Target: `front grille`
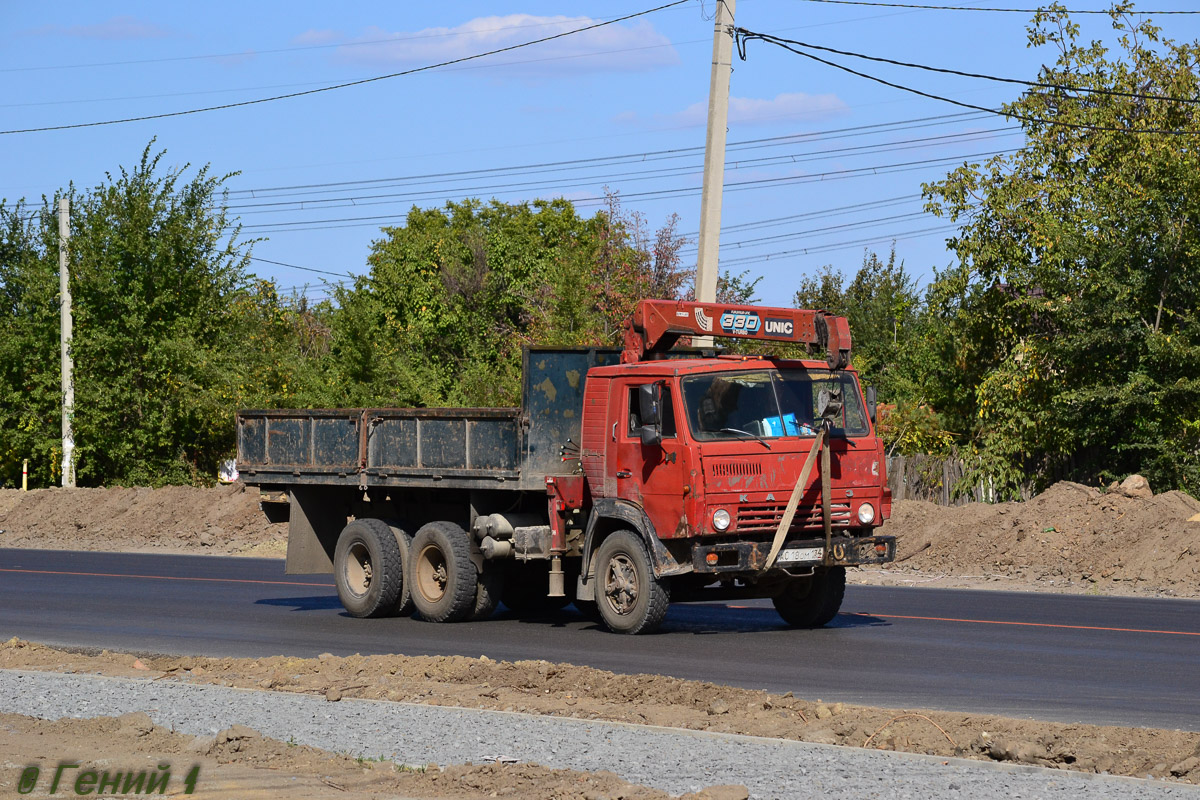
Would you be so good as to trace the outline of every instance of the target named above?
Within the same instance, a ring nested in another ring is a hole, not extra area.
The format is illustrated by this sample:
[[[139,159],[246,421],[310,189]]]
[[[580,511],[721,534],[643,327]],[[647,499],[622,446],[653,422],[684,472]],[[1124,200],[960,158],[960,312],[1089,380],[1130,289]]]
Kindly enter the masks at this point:
[[[734,461],[726,461],[722,462],[712,462],[707,465],[711,471],[711,475],[715,477],[729,477],[740,476],[749,477],[760,476],[762,472],[762,464],[758,462]]]
[[[777,531],[787,504],[766,503],[741,505],[737,511],[736,529],[740,532],[763,531]],[[821,508],[817,506],[806,506],[802,505],[797,508],[790,527],[792,531],[822,527],[823,523]],[[831,520],[833,525],[846,525],[850,523],[851,508],[849,503],[833,503],[831,507]]]

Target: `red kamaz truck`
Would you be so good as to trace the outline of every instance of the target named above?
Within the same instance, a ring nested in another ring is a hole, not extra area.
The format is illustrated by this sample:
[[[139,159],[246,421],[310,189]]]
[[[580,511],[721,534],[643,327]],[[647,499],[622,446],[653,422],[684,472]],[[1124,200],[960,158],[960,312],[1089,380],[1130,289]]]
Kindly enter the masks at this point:
[[[624,349],[526,349],[522,408],[375,409],[242,411],[238,415],[238,466],[243,482],[261,487],[266,512],[289,518],[288,573],[334,572],[340,602],[358,618],[417,612],[427,621],[446,622],[489,617],[501,600],[517,614],[560,608],[570,602],[617,633],[646,633],[661,624],[670,602],[769,597],[787,624],[815,628],[834,619],[843,598],[846,567],[893,561],[896,542],[876,530],[890,514],[884,451],[874,429],[874,392],[863,393],[850,362],[850,335],[845,319],[819,311],[647,299],[639,304],[627,327]],[[804,360],[672,348],[681,337],[728,337],[807,345]]]

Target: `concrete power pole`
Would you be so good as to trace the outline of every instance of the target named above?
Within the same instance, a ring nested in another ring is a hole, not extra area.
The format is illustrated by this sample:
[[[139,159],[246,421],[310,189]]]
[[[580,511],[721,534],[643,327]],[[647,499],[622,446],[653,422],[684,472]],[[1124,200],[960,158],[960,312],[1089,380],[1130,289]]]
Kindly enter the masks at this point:
[[[69,199],[63,196],[59,203],[60,320],[61,375],[62,395],[62,446],[63,454],[61,486],[74,488],[75,482],[73,427],[74,395],[73,372],[73,359],[71,353],[71,345],[73,324],[69,278],[69,242],[70,232]]]
[[[718,255],[727,132],[727,123],[733,43],[733,29],[736,0],[717,0],[710,85],[697,266],[695,282],[696,299],[701,302],[715,302],[718,270]],[[698,337],[694,342],[699,346],[712,346],[712,337]]]

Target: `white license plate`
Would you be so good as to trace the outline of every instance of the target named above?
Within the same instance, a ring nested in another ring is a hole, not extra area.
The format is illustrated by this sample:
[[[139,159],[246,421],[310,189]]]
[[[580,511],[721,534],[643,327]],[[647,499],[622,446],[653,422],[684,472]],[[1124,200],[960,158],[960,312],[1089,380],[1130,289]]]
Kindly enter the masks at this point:
[[[777,562],[818,562],[822,560],[823,556],[823,547],[810,547],[808,548],[792,548],[784,549],[780,552]]]

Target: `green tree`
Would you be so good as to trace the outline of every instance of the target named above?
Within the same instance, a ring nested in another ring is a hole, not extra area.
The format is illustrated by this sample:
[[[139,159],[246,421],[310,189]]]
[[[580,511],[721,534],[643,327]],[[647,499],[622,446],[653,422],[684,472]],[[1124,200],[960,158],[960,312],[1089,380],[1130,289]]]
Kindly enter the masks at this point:
[[[821,309],[847,317],[853,342],[852,360],[866,383],[878,387],[882,398],[889,402],[908,399],[914,391],[910,372],[897,368],[904,363],[910,344],[920,333],[919,322],[922,306],[914,281],[907,273],[902,260],[898,262],[894,246],[885,262],[872,251],[865,251],[862,264],[848,283],[844,274],[830,266],[803,280],[794,297],[795,307]]]
[[[757,288],[763,276],[752,276],[748,269],[736,275],[726,270],[718,276],[716,285],[715,298],[718,303],[726,303],[734,305],[746,305],[758,303]]]
[[[232,412],[238,386],[244,383],[245,332],[237,302],[246,295],[245,267],[249,246],[229,224],[220,190],[223,179],[210,176],[206,167],[185,180],[186,168],[161,170],[151,142],[132,171],[123,169],[90,191],[65,190],[71,201],[71,284],[75,325],[75,432],[78,481],[83,484],[126,483],[152,485],[199,481],[215,474],[216,463],[233,449]],[[5,329],[18,332],[0,347],[0,456],[7,465],[28,454],[34,457],[37,483],[55,482],[60,456],[57,425],[61,400],[58,388],[58,293],[56,195],[29,222],[24,203],[0,212],[0,275]]]
[[[22,201],[10,206],[0,202],[0,330],[5,331],[0,337],[0,486],[17,482],[23,460],[29,459],[33,485],[51,484],[61,462],[60,427],[61,374],[59,356],[59,292],[57,263],[47,254],[57,254],[57,221],[47,206],[36,212]]]
[[[620,345],[625,321],[639,298],[678,295],[687,274],[679,266],[680,239],[674,218],[652,235],[642,216],[624,213],[615,194],[610,194],[605,210],[590,218],[580,217],[566,199],[519,204],[470,200],[433,209],[411,209],[404,226],[387,228],[371,249],[370,273],[337,294],[338,308],[332,317],[331,360],[342,373],[348,400],[361,404],[502,406],[519,403],[522,345]]]
[[[1197,150],[1200,42],[1179,44],[1164,38],[1151,21],[1134,19],[1131,1],[1112,6],[1112,25],[1120,33],[1115,55],[1099,42],[1080,42],[1078,28],[1059,4],[1038,14],[1029,28],[1029,46],[1053,49],[1057,59],[1040,70],[1039,83],[1003,109],[1023,126],[1027,144],[1017,153],[957,169],[944,180],[924,187],[931,210],[963,224],[951,244],[960,262],[939,277],[930,294],[932,311],[944,322],[961,395],[944,407],[960,430],[972,429],[985,475],[1011,491],[1028,475],[1045,481],[1064,474],[1085,480],[1109,479],[1139,470],[1159,488],[1200,489],[1200,155]]]
[[[546,292],[547,281],[565,271],[564,265],[587,251],[593,227],[577,217],[571,204],[561,200],[527,205],[469,200],[439,209],[411,209],[404,226],[384,229],[384,238],[373,243],[369,274],[338,294],[339,309],[334,319],[332,351],[353,399],[400,405],[503,405],[515,402],[519,392],[521,344],[527,340],[535,305],[541,302],[548,317],[561,320],[571,313]]]

